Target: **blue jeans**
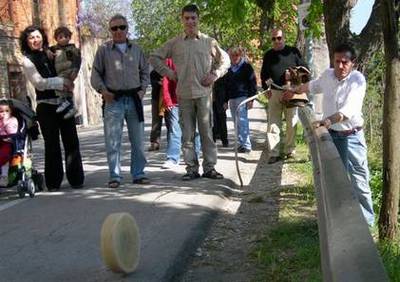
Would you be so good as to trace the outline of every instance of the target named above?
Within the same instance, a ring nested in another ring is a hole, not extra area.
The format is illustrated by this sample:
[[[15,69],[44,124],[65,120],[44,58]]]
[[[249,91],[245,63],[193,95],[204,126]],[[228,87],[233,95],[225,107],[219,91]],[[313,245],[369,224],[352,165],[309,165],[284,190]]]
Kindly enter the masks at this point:
[[[330,134],[342,160],[346,169],[349,173],[351,182],[354,189],[359,200],[362,211],[368,225],[372,226],[374,223],[374,215],[371,192],[369,185],[369,173],[367,157],[367,148],[363,131],[362,130],[347,136],[341,136],[336,132],[330,131]]]
[[[179,107],[173,106],[170,111],[166,111],[165,115],[165,119],[167,130],[167,150],[166,152],[167,160],[171,160],[178,165],[180,158],[182,139],[182,133],[181,128],[179,122]],[[201,143],[200,145],[200,136],[196,131],[195,136],[195,150],[198,157],[200,150]]]
[[[249,127],[248,112],[247,105],[243,105],[239,110],[239,121],[237,125],[238,129],[238,140],[239,146],[240,146],[246,149],[251,149],[250,134]],[[246,99],[248,98],[246,97],[237,97],[239,98],[230,99],[229,102],[230,111],[235,124],[236,126],[236,111],[240,103]]]
[[[131,97],[125,96],[121,96],[118,100],[114,100],[111,104],[105,104],[104,111],[104,129],[105,141],[110,177],[110,181],[114,180],[121,181],[120,166],[121,159],[120,158],[121,139],[122,137],[124,120],[126,121],[129,139],[131,146],[131,155],[130,170],[133,180],[145,177],[144,168],[147,161],[144,154],[144,147],[143,143],[144,133],[144,122],[139,122],[138,115],[135,109],[134,101]]]

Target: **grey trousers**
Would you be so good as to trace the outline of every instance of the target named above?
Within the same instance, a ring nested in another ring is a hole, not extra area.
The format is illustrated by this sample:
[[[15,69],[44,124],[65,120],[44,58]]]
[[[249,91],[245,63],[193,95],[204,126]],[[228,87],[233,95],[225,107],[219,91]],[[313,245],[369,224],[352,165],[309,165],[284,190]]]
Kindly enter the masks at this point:
[[[213,141],[212,130],[212,121],[213,123],[212,111],[211,96],[192,99],[179,99],[179,118],[182,131],[183,145],[183,155],[187,172],[199,172],[199,163],[197,155],[195,151],[194,141],[197,124],[200,137],[203,156],[203,172],[205,173],[215,168],[217,160],[217,150],[215,142]]]

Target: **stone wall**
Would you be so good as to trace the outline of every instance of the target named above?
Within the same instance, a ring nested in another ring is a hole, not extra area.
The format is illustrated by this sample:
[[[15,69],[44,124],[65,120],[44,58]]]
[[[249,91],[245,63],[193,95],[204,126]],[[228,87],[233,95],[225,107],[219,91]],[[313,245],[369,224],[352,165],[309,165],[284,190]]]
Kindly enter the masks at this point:
[[[80,72],[75,84],[75,90],[74,95],[76,102],[80,104],[80,111],[82,114],[84,126],[87,124],[92,125],[100,123],[102,120],[102,113],[101,109],[102,101],[101,96],[91,87],[90,83],[90,79],[93,61],[97,47],[101,44],[102,40],[91,38],[86,38],[82,40],[81,50],[82,58],[83,58]],[[83,101],[79,99],[82,97]]]

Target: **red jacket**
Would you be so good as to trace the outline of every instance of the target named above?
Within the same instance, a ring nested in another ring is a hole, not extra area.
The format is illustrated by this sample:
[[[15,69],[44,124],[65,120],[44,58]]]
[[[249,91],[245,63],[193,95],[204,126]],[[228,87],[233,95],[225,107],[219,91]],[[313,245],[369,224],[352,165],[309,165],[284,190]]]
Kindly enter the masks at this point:
[[[165,107],[170,107],[175,106],[178,104],[177,100],[177,96],[176,92],[177,82],[169,79],[168,77],[163,77],[162,82],[163,104],[164,102]],[[168,58],[167,60],[166,58],[166,65],[170,68],[175,71],[176,69],[172,59]]]

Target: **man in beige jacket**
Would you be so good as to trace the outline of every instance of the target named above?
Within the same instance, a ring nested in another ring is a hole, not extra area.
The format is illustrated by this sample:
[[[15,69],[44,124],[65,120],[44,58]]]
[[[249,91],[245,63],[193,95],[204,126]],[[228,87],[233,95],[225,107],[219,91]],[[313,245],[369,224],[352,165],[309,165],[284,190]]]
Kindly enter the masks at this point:
[[[199,10],[196,5],[190,4],[182,8],[181,18],[184,29],[184,33],[168,41],[159,49],[150,55],[150,62],[156,71],[162,75],[177,81],[177,92],[179,104],[179,114],[183,137],[183,154],[187,172],[182,178],[182,180],[191,180],[200,177],[199,170],[199,164],[194,147],[194,141],[196,126],[197,124],[200,135],[203,158],[203,177],[214,179],[222,179],[223,175],[219,173],[214,169],[217,161],[217,154],[216,145],[213,140],[212,131],[212,103],[211,99],[212,85],[215,80],[225,73],[230,65],[229,59],[224,51],[219,46],[216,40],[202,33],[198,30],[199,20]],[[165,58],[172,58],[176,66],[176,71],[173,71],[165,65]]]

